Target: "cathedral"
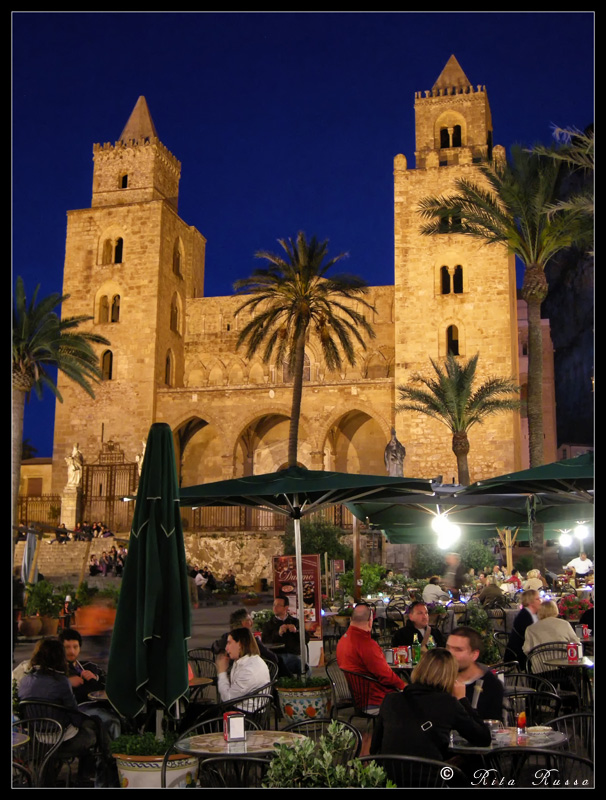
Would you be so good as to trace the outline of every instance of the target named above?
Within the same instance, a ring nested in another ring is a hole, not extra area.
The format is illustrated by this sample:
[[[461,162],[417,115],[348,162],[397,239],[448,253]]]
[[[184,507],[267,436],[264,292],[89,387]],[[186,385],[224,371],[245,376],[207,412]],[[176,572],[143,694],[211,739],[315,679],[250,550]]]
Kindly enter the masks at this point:
[[[292,381],[286,364],[247,360],[236,348],[237,335],[251,317],[238,311],[242,297],[204,297],[205,236],[182,219],[177,208],[181,162],[162,145],[144,97],[140,97],[116,144],[95,144],[91,207],[68,212],[63,292],[70,295],[62,313],[91,316],[90,329],[111,341],[99,352],[103,375],[93,400],[60,374],[58,385],[65,402],[56,406],[53,457],[53,493],[61,494],[65,484],[65,459],[77,441],[86,466],[118,462],[136,469],[151,422],[167,422],[173,431],[181,486],[277,470],[286,463]],[[416,92],[414,168],[403,153],[394,157],[394,285],[371,287],[366,299],[375,307],[370,320],[377,335],[357,356],[357,363],[337,373],[328,370],[312,335],[307,343],[298,460],[309,468],[385,475],[384,452],[393,428],[406,448],[404,475],[451,481],[457,474],[448,428],[412,411],[396,414],[397,388],[417,372],[429,373],[431,358],[441,363],[450,351],[465,360],[479,351],[479,381],[493,375],[516,378],[524,392],[526,332],[524,303],[517,300],[514,258],[502,246],[485,246],[448,228],[434,238],[421,236],[418,203],[424,196],[448,193],[457,178],[478,179],[478,164],[505,157],[504,147],[494,144],[491,114],[486,88],[472,85],[453,55],[430,90]],[[469,462],[472,481],[520,469],[528,463],[527,427],[523,412],[499,414],[471,429]],[[553,358],[548,323],[545,319],[545,462],[555,460],[555,411],[553,395]],[[97,485],[83,485],[84,493],[104,495],[111,490],[96,471]],[[116,496],[128,489],[115,486]]]

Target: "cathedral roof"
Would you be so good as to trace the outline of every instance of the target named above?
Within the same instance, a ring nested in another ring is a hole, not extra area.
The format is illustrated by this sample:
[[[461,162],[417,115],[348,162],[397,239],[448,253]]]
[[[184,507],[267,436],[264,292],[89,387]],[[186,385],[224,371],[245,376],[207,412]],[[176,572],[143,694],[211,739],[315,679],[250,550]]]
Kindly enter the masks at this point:
[[[140,140],[158,137],[146,100],[144,96],[140,96],[132,112],[120,137],[120,141],[127,142],[131,140]]]
[[[451,55],[440,75],[433,86],[433,90],[438,89],[444,89],[452,87],[465,88],[469,86],[470,82],[458,62],[455,56]]]

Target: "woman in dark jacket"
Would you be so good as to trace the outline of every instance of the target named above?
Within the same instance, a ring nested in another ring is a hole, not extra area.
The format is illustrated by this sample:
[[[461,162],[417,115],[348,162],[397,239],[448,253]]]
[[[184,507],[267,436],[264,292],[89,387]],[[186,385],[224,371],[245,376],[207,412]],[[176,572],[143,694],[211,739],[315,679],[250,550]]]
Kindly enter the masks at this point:
[[[440,647],[426,653],[412,673],[411,684],[400,693],[387,694],[381,706],[370,748],[370,754],[407,755],[444,761],[447,757],[451,730],[455,730],[473,745],[488,746],[492,743],[490,731],[472,708],[465,696],[465,684],[457,680],[458,672],[457,663],[451,653]]]

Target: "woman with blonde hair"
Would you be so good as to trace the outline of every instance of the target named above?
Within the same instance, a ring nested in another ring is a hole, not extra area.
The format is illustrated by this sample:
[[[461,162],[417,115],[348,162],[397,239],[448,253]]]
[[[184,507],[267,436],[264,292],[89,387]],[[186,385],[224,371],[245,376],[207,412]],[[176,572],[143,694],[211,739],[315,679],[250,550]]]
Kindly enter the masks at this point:
[[[538,591],[547,588],[547,583],[541,576],[539,569],[532,569],[528,571],[526,580],[523,584],[524,591],[531,590],[536,590]]]
[[[455,730],[475,746],[489,746],[491,742],[490,732],[465,696],[465,684],[458,679],[458,665],[451,653],[441,647],[427,652],[412,672],[411,683],[400,693],[388,694],[383,701],[374,731],[370,750],[371,754],[398,754],[443,760],[448,757],[450,731]]]
[[[558,618],[558,605],[552,600],[542,602],[537,611],[538,621],[528,627],[525,632],[523,650],[526,655],[535,647],[539,645],[554,642],[568,643],[572,642],[577,643],[581,641],[568,621]]]

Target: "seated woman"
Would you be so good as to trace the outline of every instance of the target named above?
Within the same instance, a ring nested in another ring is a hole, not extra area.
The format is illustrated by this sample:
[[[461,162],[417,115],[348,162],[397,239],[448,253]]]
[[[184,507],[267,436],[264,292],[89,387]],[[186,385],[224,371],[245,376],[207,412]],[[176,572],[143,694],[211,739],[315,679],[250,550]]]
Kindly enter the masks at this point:
[[[226,654],[219,654],[216,658],[216,664],[218,676],[218,688],[221,700],[225,702],[254,692],[270,682],[270,677],[268,667],[260,656],[258,647],[254,636],[248,628],[238,628],[233,630],[228,634],[226,646]],[[228,676],[228,668],[230,659],[233,663],[231,671]]]
[[[84,716],[79,710],[70,684],[67,677],[67,663],[63,643],[57,639],[42,639],[37,643],[25,673],[19,684],[18,691],[19,701],[28,700],[51,703],[61,705],[63,709],[44,709],[43,715],[57,720],[63,727],[65,732],[63,742],[57,753],[61,755],[73,755],[79,757],[78,776],[80,781],[84,780],[86,773],[93,770],[95,766],[87,756],[90,750],[97,742],[97,730],[94,721]],[[32,709],[34,716],[41,716],[40,711]]]
[[[382,702],[372,739],[370,753],[403,755],[434,759],[443,761],[447,758],[451,730],[457,730],[471,745],[488,746],[492,743],[490,731],[472,707],[465,695],[465,684],[458,680],[458,665],[451,653],[444,649],[438,648],[426,653],[412,672],[411,683],[402,692],[388,694]]]
[[[530,569],[527,574],[527,579],[523,583],[523,590],[535,590],[539,591],[547,588],[547,582],[543,579],[539,570],[537,569]]]
[[[558,605],[552,600],[541,602],[536,612],[539,621],[532,624],[526,628],[523,647],[523,651],[527,655],[536,646],[553,642],[560,642],[565,644],[573,642],[577,643],[581,641],[568,621],[558,618]],[[539,671],[538,665],[533,663],[533,672]],[[546,655],[546,659],[553,658],[553,654]],[[549,666],[543,665],[543,670],[549,670]]]

